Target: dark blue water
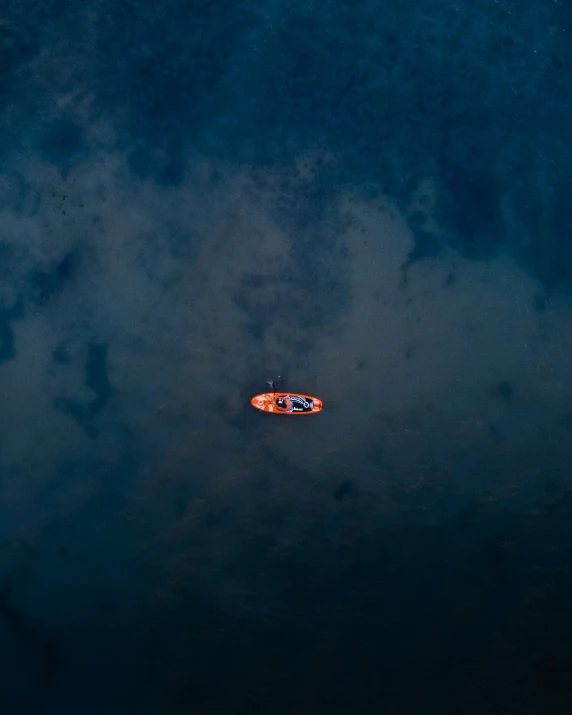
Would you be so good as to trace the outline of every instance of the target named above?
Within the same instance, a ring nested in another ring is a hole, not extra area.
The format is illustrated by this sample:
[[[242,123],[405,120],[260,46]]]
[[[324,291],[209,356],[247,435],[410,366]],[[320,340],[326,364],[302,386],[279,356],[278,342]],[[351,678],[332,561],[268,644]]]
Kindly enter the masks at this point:
[[[0,700],[5,713],[265,714],[432,713],[446,715],[569,713],[572,708],[572,450],[572,9],[564,2],[402,0],[391,4],[365,0],[318,4],[300,0],[35,2],[5,2],[0,19]],[[248,402],[279,374],[282,388],[322,397],[324,413],[297,421],[258,414]]]

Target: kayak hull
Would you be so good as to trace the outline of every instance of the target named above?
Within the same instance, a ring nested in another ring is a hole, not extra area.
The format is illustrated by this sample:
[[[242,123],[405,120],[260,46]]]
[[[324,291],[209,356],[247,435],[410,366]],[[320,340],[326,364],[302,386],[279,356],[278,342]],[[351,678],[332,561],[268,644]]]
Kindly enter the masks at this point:
[[[252,406],[258,410],[264,412],[281,415],[308,415],[320,412],[323,408],[323,402],[319,399],[315,397],[298,393],[291,393],[278,392],[274,393],[264,393],[254,396],[251,400]],[[275,404],[275,399],[279,397],[287,397],[289,396],[299,397],[312,402],[312,409],[307,411],[296,411],[288,412],[277,408]]]

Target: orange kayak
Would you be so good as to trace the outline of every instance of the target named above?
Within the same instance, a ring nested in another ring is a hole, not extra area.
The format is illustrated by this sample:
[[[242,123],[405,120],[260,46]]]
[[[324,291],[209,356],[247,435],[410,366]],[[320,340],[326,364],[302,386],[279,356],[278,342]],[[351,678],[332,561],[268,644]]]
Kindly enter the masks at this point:
[[[323,409],[323,403],[320,399],[311,396],[294,393],[281,393],[277,392],[259,394],[251,399],[252,406],[261,411],[277,414],[299,415],[308,414],[313,414],[319,412]]]

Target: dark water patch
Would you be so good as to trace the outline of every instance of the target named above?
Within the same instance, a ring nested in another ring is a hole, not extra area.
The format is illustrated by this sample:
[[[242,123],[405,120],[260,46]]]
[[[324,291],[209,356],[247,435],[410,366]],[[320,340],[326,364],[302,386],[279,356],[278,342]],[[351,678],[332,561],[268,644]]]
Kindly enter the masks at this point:
[[[72,558],[72,555],[70,551],[67,547],[63,546],[58,546],[56,552],[58,556],[62,561],[67,562]]]
[[[533,237],[532,244],[528,252],[528,264],[546,288],[552,288],[569,284],[572,277],[572,224],[572,175],[567,168],[561,175],[553,178],[554,189],[546,211],[548,218],[547,225]]]
[[[171,255],[174,259],[186,262],[192,262],[197,257],[201,243],[201,236],[198,232],[184,228],[180,226],[170,226],[167,230],[167,240]]]
[[[440,238],[432,232],[430,232],[419,226],[411,225],[415,241],[413,247],[408,254],[402,268],[403,272],[403,280],[407,284],[408,271],[415,263],[429,258],[433,258],[439,256],[444,247]]]
[[[49,687],[52,683],[54,678],[61,668],[61,656],[60,649],[55,639],[46,636],[42,630],[34,624],[33,619],[28,616],[23,609],[14,603],[14,589],[12,577],[7,576],[0,590],[0,616],[17,636],[25,643],[39,651],[39,655],[42,661],[42,682],[44,687]]]
[[[53,520],[49,528],[51,543],[58,544],[57,550],[63,561],[71,562],[79,558],[87,543],[98,542],[104,538],[114,542],[114,548],[120,549],[126,545],[123,541],[115,542],[118,533],[115,529],[124,516],[122,509],[129,498],[131,489],[139,471],[139,462],[127,448],[121,455],[112,461],[90,459],[73,463],[71,467],[74,475],[88,474],[93,482],[94,478],[97,485],[97,491],[70,508],[63,510],[58,519]]]
[[[62,656],[61,649],[57,641],[51,637],[45,640],[42,646],[43,672],[43,684],[45,688],[51,687],[56,676],[60,672],[62,665]]]
[[[30,277],[31,293],[31,300],[33,304],[42,307],[48,305],[50,301],[63,292],[75,279],[79,268],[79,253],[76,251],[70,251],[59,260],[52,269],[48,271],[40,270],[35,270]]]
[[[510,383],[506,381],[502,381],[491,387],[489,392],[492,398],[501,398],[505,403],[510,404],[512,400],[513,396],[513,389]]]
[[[548,300],[546,296],[541,294],[535,294],[533,301],[533,306],[536,311],[541,312],[546,312],[548,305]]]
[[[52,360],[54,364],[59,365],[64,365],[69,364],[71,359],[67,348],[64,342],[62,342],[53,350],[52,355]]]
[[[561,498],[561,502],[565,505],[566,505],[566,508],[572,508],[572,489],[566,489],[563,493]]]
[[[38,50],[37,30],[33,29],[33,24],[20,17],[17,21],[11,22],[4,18],[0,24],[0,96],[4,95],[4,101],[11,98],[11,92],[17,79],[16,74],[17,69],[35,55]],[[10,17],[10,12],[5,12],[5,17]]]
[[[15,356],[15,341],[10,311],[2,310],[0,312],[0,363],[12,360]]]
[[[128,164],[131,171],[138,180],[153,180],[159,185],[166,188],[180,186],[185,179],[187,161],[185,148],[179,143],[172,139],[167,138],[162,141],[162,145],[151,148],[146,146],[133,150],[128,157]]]
[[[99,436],[99,431],[92,423],[92,416],[89,407],[81,404],[71,398],[61,396],[54,398],[53,403],[54,408],[71,417],[84,431],[89,438],[94,439]]]
[[[16,355],[15,342],[15,338],[13,326],[14,322],[24,317],[24,304],[22,300],[18,300],[14,306],[8,309],[0,309],[0,364],[14,359]]]
[[[45,158],[54,163],[67,162],[79,152],[83,144],[82,132],[79,126],[72,120],[68,118],[58,120],[49,125],[44,131],[41,145]]]
[[[494,539],[484,546],[483,553],[487,566],[498,575],[502,574],[506,571],[508,564],[508,552],[504,545],[504,541]]]
[[[382,467],[384,463],[386,454],[385,452],[385,448],[379,447],[374,451],[372,460],[375,467]]]
[[[548,496],[553,496],[557,494],[560,490],[560,486],[558,480],[549,477],[545,480],[544,487],[545,494]]]
[[[479,522],[482,512],[482,504],[476,500],[472,499],[459,508],[451,523],[451,524],[456,530],[463,531],[474,528]]]
[[[292,345],[293,353],[297,359],[302,359],[307,358],[311,355],[314,348],[314,341],[305,337],[303,338],[296,338],[292,341]]]
[[[353,485],[350,479],[346,479],[332,492],[333,496],[336,500],[340,501],[342,500],[353,492]]]
[[[11,169],[10,172],[5,174],[2,178],[0,194],[0,210],[6,210],[28,216],[33,216],[37,214],[42,201],[41,193],[33,183],[18,170]],[[9,255],[10,251],[12,247],[6,244],[2,244],[0,248],[2,252],[2,261],[9,261],[9,259],[14,257]]]
[[[457,276],[453,272],[449,272],[443,283],[443,287],[446,288],[450,287],[456,284],[457,280]]]
[[[94,603],[95,610],[107,616],[108,616],[114,612],[117,606],[111,596],[106,593],[102,593],[96,596]]]
[[[97,18],[100,57],[104,58],[99,67],[102,97],[107,105],[125,107],[128,118],[122,135],[137,146],[130,165],[137,176],[145,175],[161,183],[176,184],[181,180],[184,162],[177,159],[184,151],[181,141],[193,137],[207,119],[213,119],[225,102],[217,87],[231,66],[233,54],[246,33],[252,30],[253,15],[250,7],[229,3],[198,2],[192,13],[185,12],[180,2],[167,0],[160,8],[149,0],[138,2],[107,0]],[[161,147],[159,152],[149,151],[149,147]],[[152,157],[149,162],[145,157],[145,152]]]
[[[188,496],[180,494],[175,496],[173,503],[174,508],[174,512],[177,518],[183,517],[186,511],[188,502]]]
[[[553,693],[562,691],[569,674],[569,669],[568,665],[558,658],[550,655],[546,655],[536,664],[535,673],[537,681],[543,690],[549,692]]]
[[[89,345],[85,368],[85,385],[96,394],[94,399],[86,404],[69,397],[61,396],[54,399],[53,404],[55,408],[72,417],[82,428],[90,438],[96,438],[100,432],[93,424],[93,420],[107,405],[113,393],[113,388],[109,379],[107,365],[108,345],[93,342]]]
[[[327,177],[316,180],[301,179],[296,175],[282,179],[277,196],[276,204],[273,210],[273,214],[280,226],[289,231],[299,234],[321,222],[331,205],[331,191]],[[325,235],[312,237],[316,245],[320,245],[320,238],[323,243]]]
[[[22,610],[13,604],[13,593],[14,589],[12,577],[7,576],[4,581],[0,589],[0,615],[8,624],[11,628],[19,637],[28,642],[33,642],[40,639],[39,633],[29,621]]]
[[[80,487],[90,479],[91,474],[97,470],[99,465],[96,461],[63,459],[51,474],[47,475],[42,486],[38,487],[35,502],[47,513],[65,514],[74,509],[85,501],[83,491]]]
[[[506,439],[506,432],[502,424],[497,422],[487,424],[487,431],[491,439],[497,444],[503,443]]]
[[[40,149],[46,161],[59,167],[63,177],[65,178],[73,164],[77,162],[82,156],[86,157],[88,153],[88,147],[82,129],[76,121],[70,118],[62,118],[51,123],[43,130],[40,141]]]
[[[91,343],[89,347],[85,371],[85,385],[95,393],[96,397],[90,406],[90,415],[97,415],[107,404],[113,392],[113,388],[109,379],[108,370],[108,344]]]
[[[447,163],[441,167],[441,178],[443,189],[446,193],[448,205],[444,212],[455,236],[455,245],[467,257],[480,259],[493,257],[504,240],[504,233],[500,209],[501,192],[493,172],[480,171],[451,163]]]

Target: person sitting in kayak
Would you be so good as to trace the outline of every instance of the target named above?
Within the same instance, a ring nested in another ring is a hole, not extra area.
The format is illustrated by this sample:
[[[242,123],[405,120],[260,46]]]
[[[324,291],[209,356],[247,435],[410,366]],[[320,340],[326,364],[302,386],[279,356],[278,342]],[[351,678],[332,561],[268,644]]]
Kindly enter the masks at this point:
[[[293,411],[293,406],[291,401],[286,397],[280,396],[275,399],[275,403],[277,408],[282,411],[291,412]]]
[[[304,412],[311,411],[313,407],[313,403],[298,395],[278,396],[275,400],[276,407],[281,411],[286,412]]]

